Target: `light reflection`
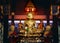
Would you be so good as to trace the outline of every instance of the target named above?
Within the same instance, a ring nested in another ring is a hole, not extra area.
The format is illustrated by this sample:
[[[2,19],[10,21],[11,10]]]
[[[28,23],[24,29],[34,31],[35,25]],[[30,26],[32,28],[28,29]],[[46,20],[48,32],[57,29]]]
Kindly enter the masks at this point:
[[[46,19],[44,22],[43,20],[43,23],[47,23]]]
[[[21,20],[21,23],[24,23],[24,20]]]
[[[20,23],[20,21],[14,21],[14,23]]]

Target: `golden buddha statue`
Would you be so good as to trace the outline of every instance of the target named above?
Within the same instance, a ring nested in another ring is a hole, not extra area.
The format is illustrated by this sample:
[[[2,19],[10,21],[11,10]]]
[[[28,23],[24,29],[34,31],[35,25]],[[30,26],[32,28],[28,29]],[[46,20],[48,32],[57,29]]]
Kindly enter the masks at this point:
[[[42,32],[44,31],[43,21],[41,20],[42,21],[38,24],[38,28],[37,31]]]
[[[9,27],[10,29],[9,33],[8,31],[9,37],[12,33],[13,34],[15,27],[16,26],[12,25]]]
[[[51,33],[51,27],[52,26],[48,25],[47,24],[46,29],[44,33],[45,38],[46,37],[50,35]]]
[[[25,30],[26,28],[28,32],[32,32],[35,27],[35,21],[31,19],[33,19],[33,17],[32,13],[28,13],[27,18],[28,19],[24,22],[25,28]]]
[[[18,27],[19,32],[25,32],[24,28],[23,30],[23,25],[24,24],[20,23],[19,22]]]
[[[19,31],[23,29],[23,27],[22,23],[19,23],[18,25],[18,29]]]

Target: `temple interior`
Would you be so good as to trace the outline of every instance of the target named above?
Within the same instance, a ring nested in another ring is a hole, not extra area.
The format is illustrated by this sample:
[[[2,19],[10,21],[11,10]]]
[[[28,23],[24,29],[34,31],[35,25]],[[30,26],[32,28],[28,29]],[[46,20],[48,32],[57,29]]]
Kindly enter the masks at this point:
[[[0,14],[0,28],[1,28],[3,24],[3,30],[4,30],[2,34],[3,34],[3,41],[0,41],[2,43],[6,43],[4,42],[9,43],[58,43],[58,39],[59,41],[59,43],[60,43],[60,38],[59,34],[60,36],[59,30],[60,32],[60,4],[59,3],[60,1],[50,1],[46,0],[48,1],[42,0],[17,0],[19,1],[15,0],[13,0],[5,1],[7,0],[3,1],[1,0],[2,3],[0,5],[0,11],[1,9]]]

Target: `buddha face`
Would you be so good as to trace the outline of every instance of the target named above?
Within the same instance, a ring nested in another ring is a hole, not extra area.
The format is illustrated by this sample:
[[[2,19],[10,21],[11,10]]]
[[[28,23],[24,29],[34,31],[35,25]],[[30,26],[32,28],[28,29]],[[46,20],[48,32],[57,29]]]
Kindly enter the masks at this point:
[[[14,31],[15,27],[14,25],[11,25],[10,29],[13,31]]]
[[[28,19],[32,19],[33,17],[32,13],[28,13],[27,17]]]
[[[46,25],[46,30],[50,30],[51,28],[51,26],[49,24],[47,27]]]
[[[21,23],[18,25],[20,29],[21,28],[22,28],[23,25]]]

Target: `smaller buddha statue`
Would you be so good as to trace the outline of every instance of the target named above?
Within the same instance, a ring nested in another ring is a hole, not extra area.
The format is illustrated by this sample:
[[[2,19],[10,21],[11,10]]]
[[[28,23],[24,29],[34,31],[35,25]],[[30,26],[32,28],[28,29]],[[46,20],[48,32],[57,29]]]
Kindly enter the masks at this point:
[[[44,42],[47,43],[53,43],[51,41],[52,33],[51,29],[51,25],[47,25],[46,28],[45,32],[44,33],[44,38],[45,36]]]
[[[17,41],[16,41],[17,39],[15,39],[17,37],[17,34],[15,30],[15,25],[13,24],[10,25],[10,31],[8,31],[8,35],[9,35],[8,37],[9,37],[9,41],[10,43],[16,43]],[[14,37],[13,39],[12,37]],[[11,38],[12,38],[12,39]]]
[[[42,32],[43,32],[44,28],[42,19],[41,21],[38,25],[38,27],[37,31]]]
[[[23,26],[22,23],[19,23],[18,25],[18,29],[19,31],[22,30]]]
[[[11,25],[10,28],[12,32],[14,31],[15,27],[14,25]]]
[[[28,32],[33,32],[33,30],[35,27],[35,21],[31,19],[33,19],[33,17],[32,13],[28,13],[27,18],[28,19],[24,22],[25,30],[26,28]]]
[[[51,32],[52,34],[51,30],[51,26],[49,24],[48,26],[47,24],[46,29],[44,33],[44,35],[45,37],[50,36]]]
[[[9,28],[9,32],[8,33],[10,37],[13,33],[15,29],[15,26],[13,25],[12,24]]]
[[[24,24],[20,23],[18,25],[18,31],[20,32],[24,32],[23,25]]]

